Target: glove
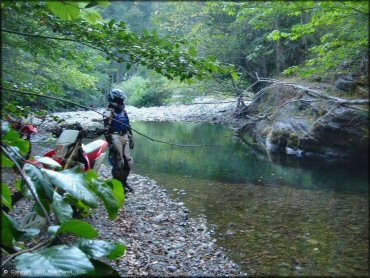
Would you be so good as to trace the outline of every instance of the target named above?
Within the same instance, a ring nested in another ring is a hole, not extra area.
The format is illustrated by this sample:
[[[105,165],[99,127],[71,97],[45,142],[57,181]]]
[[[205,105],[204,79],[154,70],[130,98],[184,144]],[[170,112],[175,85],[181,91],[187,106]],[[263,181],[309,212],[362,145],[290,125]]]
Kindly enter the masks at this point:
[[[134,143],[133,139],[129,138],[129,148],[132,149],[134,148]]]

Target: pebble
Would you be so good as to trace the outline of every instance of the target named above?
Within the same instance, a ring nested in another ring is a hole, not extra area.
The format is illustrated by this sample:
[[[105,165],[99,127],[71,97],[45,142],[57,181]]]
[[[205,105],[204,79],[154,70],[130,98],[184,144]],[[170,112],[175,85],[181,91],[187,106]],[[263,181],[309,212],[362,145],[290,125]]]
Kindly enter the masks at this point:
[[[177,269],[177,267],[173,266],[168,266],[167,270],[168,268],[168,271],[173,272],[175,272]]]
[[[175,259],[177,255],[176,252],[171,251],[171,252],[168,253],[168,255],[171,259]]]
[[[141,206],[137,206],[136,209],[141,210],[146,210],[147,207],[144,205],[139,205]]]

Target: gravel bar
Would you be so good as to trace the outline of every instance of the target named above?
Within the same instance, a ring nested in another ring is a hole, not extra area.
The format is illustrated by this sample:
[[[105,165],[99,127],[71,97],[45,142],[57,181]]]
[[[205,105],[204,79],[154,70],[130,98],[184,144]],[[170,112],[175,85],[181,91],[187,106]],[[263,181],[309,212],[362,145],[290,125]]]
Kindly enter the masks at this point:
[[[190,218],[190,212],[183,203],[172,200],[166,190],[157,185],[155,181],[139,175],[130,174],[128,182],[134,188],[134,192],[127,194],[123,209],[115,221],[109,220],[104,207],[100,206],[92,218],[92,222],[99,231],[100,239],[112,241],[122,241],[127,247],[126,254],[121,258],[115,261],[106,261],[119,271],[121,276],[239,276],[247,274],[241,272],[239,266],[230,260],[220,248],[215,244],[216,240],[211,237],[204,218]],[[103,165],[98,174],[104,178],[110,178],[110,167]]]

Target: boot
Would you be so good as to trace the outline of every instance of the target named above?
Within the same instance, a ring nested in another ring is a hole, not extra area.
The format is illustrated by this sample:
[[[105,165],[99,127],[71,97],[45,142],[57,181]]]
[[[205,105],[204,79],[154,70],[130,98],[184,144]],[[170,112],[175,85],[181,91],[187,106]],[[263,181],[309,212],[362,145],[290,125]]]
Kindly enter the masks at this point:
[[[124,193],[131,192],[133,192],[134,191],[132,187],[128,185],[127,180],[128,174],[129,176],[129,171],[122,170],[118,170],[114,168],[112,170],[112,174],[113,178],[118,180],[121,181],[124,191]]]
[[[127,179],[130,172],[130,169],[127,169],[125,166],[124,168],[121,172],[121,179],[120,179],[122,183],[124,188],[124,192],[126,193],[127,192],[132,192],[134,191],[132,187],[127,183]]]
[[[128,192],[133,192],[134,191],[132,187],[127,184],[129,183],[125,182],[124,183],[122,182],[124,189],[124,193],[126,194]]]

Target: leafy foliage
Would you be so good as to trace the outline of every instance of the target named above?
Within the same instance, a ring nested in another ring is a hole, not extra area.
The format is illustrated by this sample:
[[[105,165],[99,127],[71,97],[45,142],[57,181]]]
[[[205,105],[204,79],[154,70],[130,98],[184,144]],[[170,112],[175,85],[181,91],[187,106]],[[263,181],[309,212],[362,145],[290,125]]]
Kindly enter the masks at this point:
[[[24,273],[27,273],[27,276],[34,276],[39,277],[40,275],[45,276],[56,276],[67,275],[73,276],[88,275],[94,272],[94,267],[84,252],[75,246],[69,247],[65,245],[55,246],[47,248],[37,252],[20,254],[16,259],[16,265],[18,270]],[[41,272],[39,271],[44,271],[45,273]]]
[[[188,41],[178,37],[160,37],[149,20],[154,5],[122,3],[127,12],[119,12],[120,18],[134,22],[141,13],[142,22],[147,22],[148,31],[131,24],[130,29],[126,23],[117,19],[104,19],[99,12],[107,16],[117,8],[109,7],[109,3],[105,1],[76,2],[54,1],[36,1],[34,2],[8,2],[2,6],[3,18],[4,72],[3,87],[26,92],[30,91],[47,95],[63,95],[70,100],[95,107],[101,102],[102,94],[110,90],[113,82],[118,82],[135,71],[137,65],[141,65],[170,79],[178,77],[180,81],[197,79],[202,80],[215,74],[231,74],[236,77],[231,65],[222,65],[214,60],[199,57],[193,40]],[[5,114],[13,114],[9,102],[22,103],[34,108],[57,109],[72,109],[70,106],[51,99],[43,98],[36,101],[34,97],[22,95],[11,95],[7,93],[3,95],[6,103],[4,107]],[[168,90],[160,90],[159,98],[150,93],[144,95],[140,105],[161,104],[169,95]]]
[[[86,216],[92,208],[97,207],[97,198],[101,199],[105,205],[109,216],[112,220],[116,218],[124,202],[124,194],[122,185],[118,180],[101,181],[93,170],[84,175],[78,167],[62,171],[58,166],[55,170],[45,169],[40,169],[31,164],[21,161],[15,163],[24,164],[21,173],[25,179],[25,184],[17,187],[24,195],[34,202],[35,212],[40,219],[51,218],[47,216],[53,213],[57,223],[49,223],[45,230],[49,232],[49,237],[43,236],[48,239],[41,244],[35,246],[28,251],[24,248],[16,257],[15,263],[18,270],[29,276],[55,276],[68,274],[73,276],[90,275],[104,271],[114,274],[117,272],[109,266],[94,259],[105,257],[112,259],[116,259],[124,254],[125,246],[120,243],[111,243],[99,240],[95,241],[79,240],[74,246],[60,245],[55,245],[59,236],[64,234],[68,234],[87,239],[92,239],[98,236],[98,231],[91,225],[79,219],[74,219],[73,208],[83,210]],[[4,211],[2,211],[1,243],[5,250],[12,252],[20,240],[34,239],[44,231],[32,226],[25,228]],[[15,157],[20,157],[27,149],[22,147],[25,143],[10,126],[4,124],[2,130],[2,154],[12,162],[14,167]],[[11,209],[12,205],[11,192],[6,184],[2,184],[2,204]],[[46,210],[40,210],[41,206]],[[9,154],[13,153],[14,157]]]

